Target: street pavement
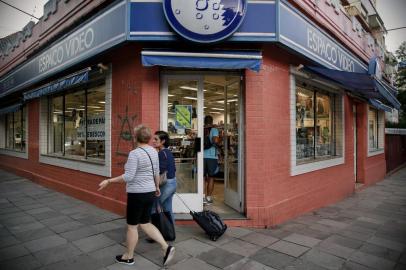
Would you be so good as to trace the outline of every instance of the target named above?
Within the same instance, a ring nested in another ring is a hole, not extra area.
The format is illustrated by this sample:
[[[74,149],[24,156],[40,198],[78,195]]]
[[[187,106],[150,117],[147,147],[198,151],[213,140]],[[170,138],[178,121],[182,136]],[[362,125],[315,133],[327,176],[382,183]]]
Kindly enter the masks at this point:
[[[406,167],[381,182],[356,193],[340,202],[311,212],[271,229],[255,229],[232,227],[216,242],[211,242],[197,225],[177,226],[176,255],[168,269],[186,270],[243,269],[247,270],[268,269],[283,269],[287,270],[302,269],[314,270],[333,269],[380,269],[406,269]],[[162,255],[158,245],[146,243],[144,234],[140,234],[140,241],[136,248],[135,263],[132,267],[114,263],[114,256],[125,251],[125,218],[98,208],[92,205],[41,186],[21,177],[0,170],[0,269],[53,269],[58,270],[71,269],[78,270],[161,269]]]

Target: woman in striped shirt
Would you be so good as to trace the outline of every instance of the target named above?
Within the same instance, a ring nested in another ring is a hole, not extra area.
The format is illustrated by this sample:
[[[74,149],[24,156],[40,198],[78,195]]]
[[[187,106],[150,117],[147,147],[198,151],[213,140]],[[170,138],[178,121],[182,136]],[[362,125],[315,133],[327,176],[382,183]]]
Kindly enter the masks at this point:
[[[122,255],[116,255],[117,262],[129,265],[134,264],[134,250],[138,240],[138,226],[152,239],[161,245],[164,255],[163,264],[167,265],[174,255],[175,248],[167,244],[158,229],[150,223],[150,214],[156,196],[160,196],[159,181],[159,163],[158,154],[156,150],[148,144],[152,137],[151,130],[147,127],[140,125],[134,131],[137,142],[137,148],[130,152],[125,168],[125,173],[120,176],[102,181],[99,185],[99,191],[105,188],[111,183],[125,182],[127,194],[127,213],[126,217],[128,226],[127,233],[127,252]]]

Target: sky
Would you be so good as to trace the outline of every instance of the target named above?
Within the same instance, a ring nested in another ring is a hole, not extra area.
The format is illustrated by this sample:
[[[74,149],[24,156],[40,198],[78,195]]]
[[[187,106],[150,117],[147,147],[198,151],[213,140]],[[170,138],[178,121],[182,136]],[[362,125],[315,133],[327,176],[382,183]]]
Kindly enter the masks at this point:
[[[406,27],[406,4],[406,0],[377,0],[377,9],[387,29],[390,29],[400,27]],[[20,30],[31,20],[35,22],[38,21],[0,2],[0,38],[1,38]],[[39,18],[43,13],[43,5],[49,0],[4,0],[7,2]],[[393,31],[389,31],[386,37],[386,44],[389,51],[394,52],[404,40],[406,42],[406,28],[405,29]]]

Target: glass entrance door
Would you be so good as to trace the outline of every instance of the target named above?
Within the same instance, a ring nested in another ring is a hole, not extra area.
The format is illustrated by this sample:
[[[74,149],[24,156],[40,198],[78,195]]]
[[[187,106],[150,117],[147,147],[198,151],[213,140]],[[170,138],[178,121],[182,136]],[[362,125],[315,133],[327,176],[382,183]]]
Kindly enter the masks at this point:
[[[170,149],[174,155],[176,164],[177,189],[177,193],[192,211],[202,211],[203,207],[203,155],[201,138],[203,137],[203,76],[163,75],[161,82],[161,129],[167,131],[171,137]],[[178,197],[174,195],[173,206],[174,213],[188,213],[189,211]]]
[[[225,203],[239,212],[243,212],[242,197],[242,170],[243,170],[241,145],[243,145],[242,136],[240,129],[242,125],[241,108],[242,108],[241,89],[240,78],[238,77],[229,82],[225,87],[225,134],[225,157],[224,164],[225,174],[224,178],[225,182],[225,189],[224,193],[225,197]]]
[[[214,190],[212,194],[213,203],[206,205],[205,209],[212,210],[222,214],[233,212],[242,213],[244,208],[243,201],[243,170],[244,166],[243,159],[243,127],[241,77],[237,75],[228,75],[213,73],[195,75],[193,74],[179,75],[166,74],[161,77],[161,129],[167,131],[171,137],[170,149],[174,155],[176,163],[177,193],[193,211],[203,211],[203,195],[209,191],[204,188],[203,164],[204,152],[203,148],[204,134],[204,117],[210,115],[213,120],[212,128],[216,128],[218,132],[218,141],[216,145],[217,173],[213,176],[214,182]],[[176,195],[173,201],[173,209],[175,213],[188,213],[188,210]]]
[[[208,205],[208,209],[229,215],[231,209],[236,210],[239,214],[244,210],[242,192],[243,186],[242,182],[243,170],[243,150],[243,140],[241,131],[243,127],[242,106],[241,75],[221,75],[204,75],[204,116],[211,116],[213,123],[212,127],[217,128],[219,136],[216,148],[218,167],[218,172],[214,177],[214,191],[212,195],[213,201],[213,205]]]

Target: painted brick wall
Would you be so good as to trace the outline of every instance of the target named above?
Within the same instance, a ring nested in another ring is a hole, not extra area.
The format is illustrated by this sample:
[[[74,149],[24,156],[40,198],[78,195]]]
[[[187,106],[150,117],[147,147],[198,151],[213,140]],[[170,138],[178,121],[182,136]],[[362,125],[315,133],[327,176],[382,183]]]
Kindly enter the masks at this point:
[[[111,112],[112,122],[111,138],[112,150],[112,177],[117,176],[123,173],[123,169],[128,153],[134,148],[133,128],[141,122],[156,131],[159,127],[159,70],[155,68],[146,69],[141,67],[140,58],[140,48],[131,45],[119,48],[120,53],[114,52],[105,57],[106,62],[111,63],[112,73],[112,108]],[[104,177],[51,165],[39,163],[39,98],[28,103],[28,124],[29,160],[1,155],[0,160],[0,168],[7,169],[41,184],[94,204],[117,213],[124,214],[126,197],[124,184],[112,185],[103,192],[97,192],[98,183],[106,177]]]
[[[271,226],[282,222],[301,214],[335,202],[352,193],[354,188],[352,109],[353,100],[344,97],[345,121],[345,164],[290,177],[290,65],[297,65],[303,61],[276,46],[265,46],[263,52],[263,69],[258,73],[246,71],[245,107],[246,127],[246,179],[245,188],[247,220],[227,222],[231,226]],[[129,151],[133,148],[133,128],[140,123],[146,124],[154,130],[159,128],[159,70],[155,68],[142,68],[140,61],[140,47],[131,44],[121,47],[103,59],[112,66],[112,108],[111,112],[112,176],[123,174],[123,167]],[[63,168],[39,163],[39,100],[34,100],[28,104],[29,124],[29,160],[4,156],[0,156],[0,167],[11,170],[32,180],[117,213],[124,214],[125,206],[125,188],[123,184],[113,185],[101,193],[97,192],[97,185],[104,177]],[[368,185],[382,179],[385,173],[385,156],[381,155],[366,158],[367,105],[359,102],[357,119],[358,123],[358,173],[360,181]]]
[[[357,133],[358,161],[357,171],[358,177],[358,182],[362,183],[366,185],[370,185],[375,183],[383,179],[386,173],[386,164],[385,153],[373,156],[368,157],[367,153],[368,149],[368,104],[364,103],[357,103],[357,113],[358,135]]]
[[[354,161],[353,120],[352,103],[348,97],[344,95],[345,149],[344,164],[295,176],[290,176],[290,147],[289,74],[290,64],[296,65],[300,63],[298,59],[277,47],[269,46],[264,50],[263,68],[259,74],[247,71],[246,76],[246,185],[247,211],[248,217],[256,220],[252,225],[259,226],[264,225],[269,226],[277,224],[301,214],[335,202],[354,192]],[[364,154],[363,173],[367,184],[380,180],[385,175],[384,160],[380,155],[375,157],[367,158]],[[366,119],[362,118],[362,134],[366,135]],[[359,150],[366,153],[364,141]],[[365,141],[367,137],[362,135]]]

